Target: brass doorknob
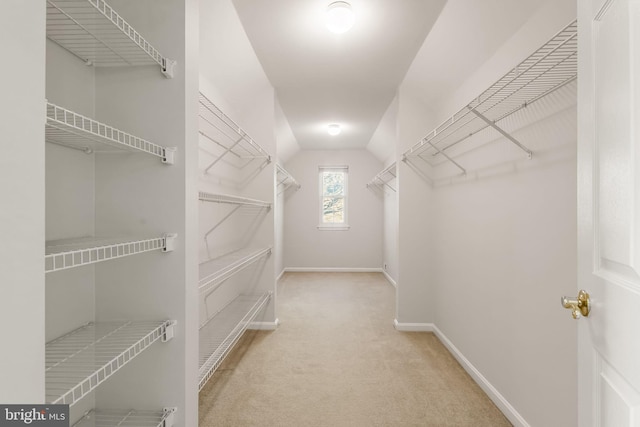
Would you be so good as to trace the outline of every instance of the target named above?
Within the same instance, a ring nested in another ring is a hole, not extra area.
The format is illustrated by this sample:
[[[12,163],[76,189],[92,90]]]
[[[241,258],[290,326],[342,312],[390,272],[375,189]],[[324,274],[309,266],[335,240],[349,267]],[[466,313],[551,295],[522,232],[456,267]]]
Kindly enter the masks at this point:
[[[588,293],[584,290],[580,290],[577,299],[572,299],[566,296],[561,297],[561,303],[563,307],[572,310],[572,316],[574,319],[578,319],[582,316],[588,317],[590,310],[590,298]]]

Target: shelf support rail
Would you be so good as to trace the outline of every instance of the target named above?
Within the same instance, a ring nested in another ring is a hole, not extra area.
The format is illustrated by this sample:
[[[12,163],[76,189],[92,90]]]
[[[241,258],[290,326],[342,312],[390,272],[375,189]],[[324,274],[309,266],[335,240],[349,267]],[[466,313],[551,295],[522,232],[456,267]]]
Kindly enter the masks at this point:
[[[448,160],[461,170],[463,175],[466,175],[466,169],[464,168],[458,163],[454,160],[442,150],[435,146],[431,141],[427,141],[428,144],[432,147],[440,154],[441,154]]]
[[[521,149],[527,154],[528,159],[532,159],[532,151],[530,150],[512,136],[482,114],[472,107],[466,107],[474,114],[488,125],[497,131],[506,138],[516,145]],[[433,144],[429,143],[438,150],[438,152],[442,154],[446,157],[453,162],[453,160],[442,151],[437,149]]]
[[[205,168],[205,173],[206,173],[214,166],[225,157],[228,153],[232,152],[232,149],[236,147],[244,138],[244,136],[241,136],[235,143],[225,149],[223,153],[219,156],[211,163]]]

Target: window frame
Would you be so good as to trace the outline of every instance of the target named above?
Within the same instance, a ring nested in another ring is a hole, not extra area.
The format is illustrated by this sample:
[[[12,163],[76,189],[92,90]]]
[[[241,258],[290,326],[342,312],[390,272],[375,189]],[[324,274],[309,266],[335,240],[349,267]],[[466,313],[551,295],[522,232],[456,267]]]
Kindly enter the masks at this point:
[[[319,207],[318,205],[319,221],[318,230],[333,231],[345,231],[350,229],[348,222],[348,182],[349,170],[348,166],[318,166],[318,189],[319,187],[318,195]],[[325,223],[324,220],[323,210],[324,204],[324,187],[323,174],[326,172],[340,172],[344,173],[344,194],[342,195],[343,201],[343,222],[339,223]]]

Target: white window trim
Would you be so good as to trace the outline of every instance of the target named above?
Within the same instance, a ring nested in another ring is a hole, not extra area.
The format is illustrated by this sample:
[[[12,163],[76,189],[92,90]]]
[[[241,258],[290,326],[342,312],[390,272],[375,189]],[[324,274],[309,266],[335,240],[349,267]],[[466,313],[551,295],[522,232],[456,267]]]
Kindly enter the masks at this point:
[[[318,198],[319,207],[318,205],[319,223],[316,229],[323,231],[346,231],[350,229],[348,222],[348,179],[349,173],[348,166],[318,166],[318,183],[319,187]],[[328,171],[345,172],[345,176],[344,199],[346,203],[344,203],[344,223],[332,224],[323,223],[323,188],[322,173]]]

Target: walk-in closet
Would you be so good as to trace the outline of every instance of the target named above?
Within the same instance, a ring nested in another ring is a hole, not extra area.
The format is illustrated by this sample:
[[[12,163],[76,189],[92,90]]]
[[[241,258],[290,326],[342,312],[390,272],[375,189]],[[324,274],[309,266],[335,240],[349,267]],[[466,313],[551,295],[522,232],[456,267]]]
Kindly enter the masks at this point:
[[[69,426],[206,427],[217,425],[401,425],[548,426],[635,425],[638,398],[637,348],[628,345],[639,325],[633,309],[637,302],[636,154],[637,2],[633,0],[435,0],[426,2],[371,0],[8,0],[0,17],[0,43],[5,60],[0,87],[3,101],[0,230],[6,241],[0,250],[0,316],[8,332],[0,358],[0,418],[68,404]]]

